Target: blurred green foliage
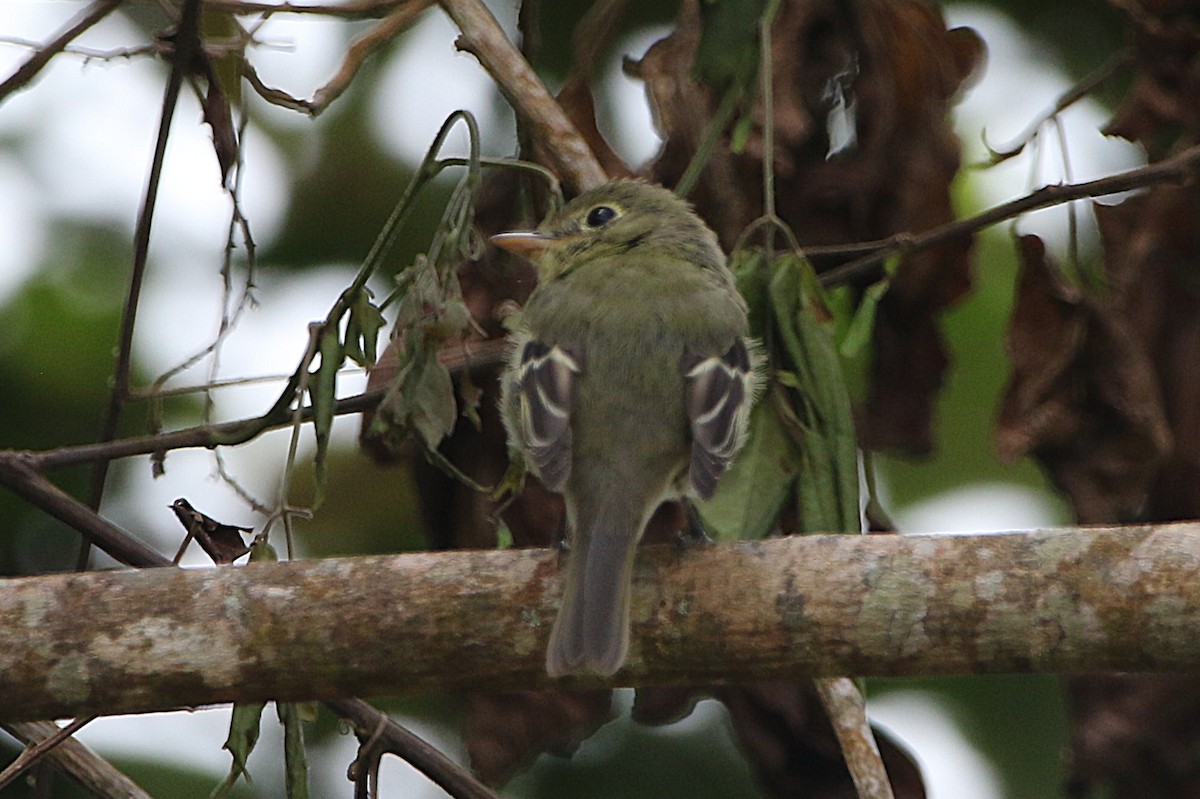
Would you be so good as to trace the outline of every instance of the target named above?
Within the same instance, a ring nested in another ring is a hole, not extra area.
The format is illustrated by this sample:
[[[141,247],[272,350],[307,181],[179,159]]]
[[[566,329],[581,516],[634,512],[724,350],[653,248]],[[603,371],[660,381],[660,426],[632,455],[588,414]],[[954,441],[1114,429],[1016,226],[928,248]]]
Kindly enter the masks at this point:
[[[0,311],[0,420],[0,447],[43,449],[95,440],[106,404],[125,274],[128,268],[128,242],[119,240],[112,231],[65,219],[58,224],[33,278]],[[0,576],[58,570],[73,565],[78,535],[31,508],[7,491],[0,494]],[[54,476],[65,489],[80,496],[86,489],[89,470],[79,467]]]

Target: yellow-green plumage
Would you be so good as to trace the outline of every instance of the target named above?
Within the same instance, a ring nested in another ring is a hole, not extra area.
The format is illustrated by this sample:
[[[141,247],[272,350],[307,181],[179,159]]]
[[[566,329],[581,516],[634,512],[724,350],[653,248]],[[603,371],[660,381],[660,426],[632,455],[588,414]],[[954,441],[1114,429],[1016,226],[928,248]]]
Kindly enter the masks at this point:
[[[759,382],[752,343],[747,341],[746,311],[714,235],[686,204],[664,189],[635,181],[616,181],[584,193],[532,232],[496,236],[497,244],[530,254],[539,267],[539,285],[529,298],[503,382],[502,410],[511,443],[522,452],[533,472],[565,497],[572,548],[564,598],[547,653],[547,671],[553,675],[577,672],[613,674],[627,656],[631,568],[636,545],[651,514],[662,501],[683,496],[708,496],[744,437],[751,402]]]

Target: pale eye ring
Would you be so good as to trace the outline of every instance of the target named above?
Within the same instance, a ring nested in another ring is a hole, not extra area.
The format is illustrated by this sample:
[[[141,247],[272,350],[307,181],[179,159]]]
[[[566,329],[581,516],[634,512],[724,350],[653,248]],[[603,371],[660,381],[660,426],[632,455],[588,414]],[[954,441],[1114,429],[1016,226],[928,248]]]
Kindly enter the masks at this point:
[[[594,228],[599,228],[611,221],[617,216],[617,212],[611,207],[604,205],[600,205],[593,208],[589,211],[585,221],[588,226]]]

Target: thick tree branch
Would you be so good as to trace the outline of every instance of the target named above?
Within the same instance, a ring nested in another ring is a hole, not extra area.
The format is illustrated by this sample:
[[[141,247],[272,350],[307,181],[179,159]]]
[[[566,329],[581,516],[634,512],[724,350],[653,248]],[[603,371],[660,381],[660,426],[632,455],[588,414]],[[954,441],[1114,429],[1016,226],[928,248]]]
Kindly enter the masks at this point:
[[[683,552],[671,547],[646,548],[638,557],[635,582],[632,655],[619,684],[705,684],[840,675],[934,675],[991,672],[1200,671],[1200,523],[971,536],[814,536],[739,543]],[[481,551],[265,564],[203,570],[160,569],[47,576],[0,581],[0,715],[9,720],[145,711],[236,701],[412,694],[435,690],[527,690],[551,685],[543,670],[545,640],[559,599],[558,555],[543,551]],[[584,687],[599,682],[579,678],[563,683]]]

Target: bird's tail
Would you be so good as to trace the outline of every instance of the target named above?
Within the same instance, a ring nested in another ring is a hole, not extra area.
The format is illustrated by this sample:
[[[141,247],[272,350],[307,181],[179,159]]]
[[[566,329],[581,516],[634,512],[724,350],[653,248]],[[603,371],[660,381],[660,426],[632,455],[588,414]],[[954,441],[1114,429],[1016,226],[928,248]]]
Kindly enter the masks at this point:
[[[626,660],[629,644],[629,614],[633,557],[646,520],[646,514],[636,501],[623,501],[593,514],[580,513],[576,519],[562,604],[551,634],[546,660],[546,670],[551,677],[581,671],[607,676],[616,672]]]

